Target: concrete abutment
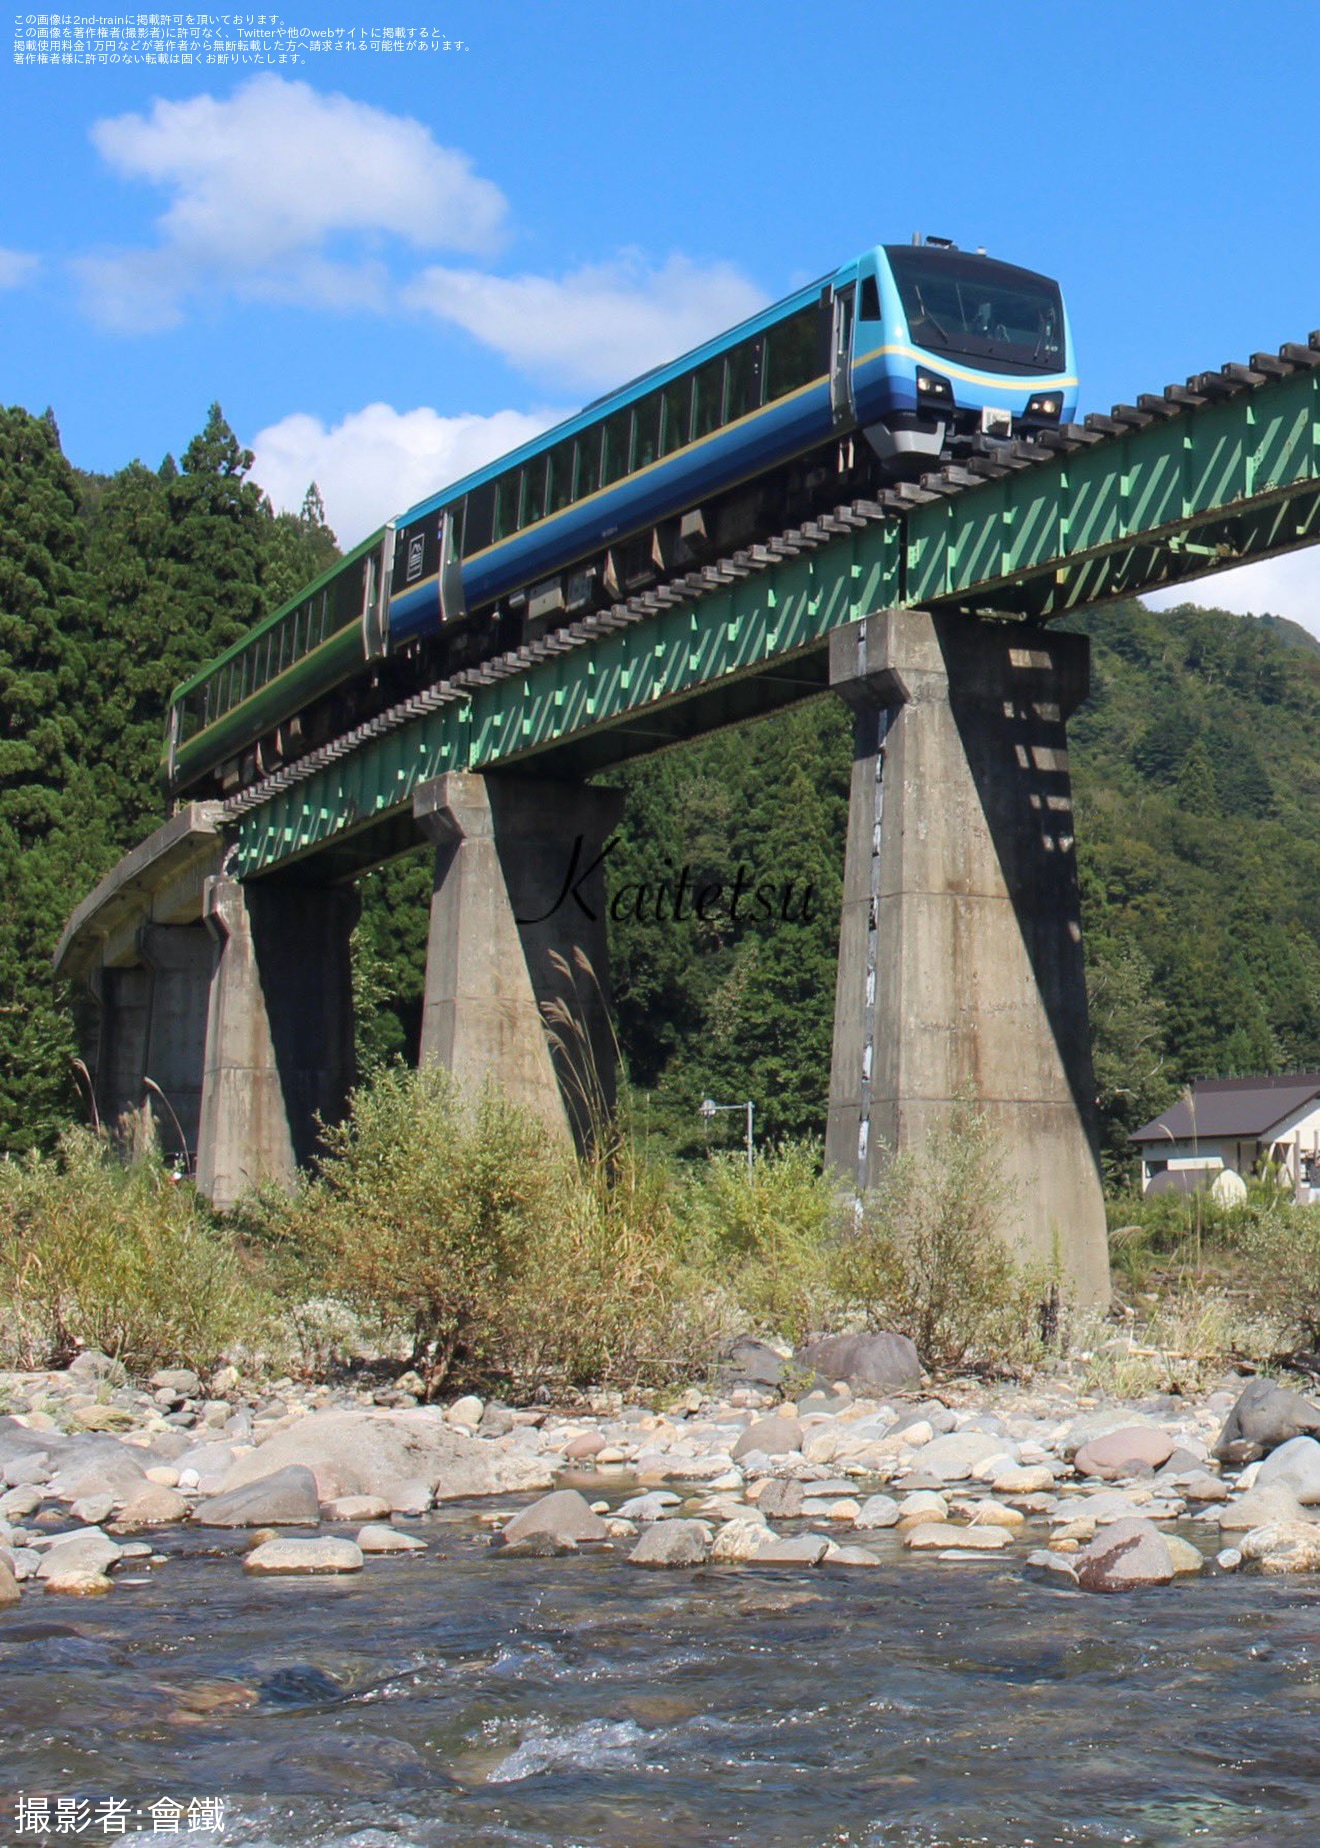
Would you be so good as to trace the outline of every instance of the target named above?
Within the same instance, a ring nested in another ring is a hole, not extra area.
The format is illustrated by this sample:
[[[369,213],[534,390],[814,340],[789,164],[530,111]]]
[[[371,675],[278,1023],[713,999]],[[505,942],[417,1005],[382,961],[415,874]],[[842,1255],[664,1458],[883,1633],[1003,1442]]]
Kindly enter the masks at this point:
[[[855,740],[841,925],[826,1156],[857,1192],[874,1184],[889,1154],[924,1149],[933,1133],[951,1126],[962,1099],[977,1100],[1003,1152],[1009,1197],[1002,1230],[1021,1257],[1060,1267],[1065,1288],[1077,1300],[1102,1303],[1108,1296],[1107,1236],[1096,1144],[1095,1109],[1065,726],[1089,688],[1087,639],[1022,623],[990,623],[896,609],[869,617],[831,636],[830,684],[854,708]]]

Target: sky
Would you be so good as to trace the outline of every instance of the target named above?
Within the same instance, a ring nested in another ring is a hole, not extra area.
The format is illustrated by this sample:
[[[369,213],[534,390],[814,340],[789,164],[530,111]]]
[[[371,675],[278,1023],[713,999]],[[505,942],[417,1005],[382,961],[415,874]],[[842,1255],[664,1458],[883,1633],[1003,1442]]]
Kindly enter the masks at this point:
[[[1064,285],[1087,410],[1305,336],[1320,320],[1313,144],[1320,13],[1308,0],[1260,0],[1249,11],[1214,0],[945,0],[939,8],[874,0],[673,0],[645,5],[589,0],[328,0],[263,15],[126,15],[85,2],[86,12],[54,16],[11,10],[0,72],[0,402],[54,410],[69,459],[95,472],[180,454],[216,399],[256,461],[254,474],[278,506],[296,508],[314,478],[344,544],[589,399],[875,244],[929,232],[1054,275]],[[197,63],[136,63],[151,42],[106,41],[105,64],[27,63],[49,19],[213,20],[223,46],[245,21],[268,35],[270,63],[196,43]],[[1320,548],[1219,576],[1170,598],[1289,616],[1320,633]],[[441,51],[308,50],[288,46],[386,43]]]

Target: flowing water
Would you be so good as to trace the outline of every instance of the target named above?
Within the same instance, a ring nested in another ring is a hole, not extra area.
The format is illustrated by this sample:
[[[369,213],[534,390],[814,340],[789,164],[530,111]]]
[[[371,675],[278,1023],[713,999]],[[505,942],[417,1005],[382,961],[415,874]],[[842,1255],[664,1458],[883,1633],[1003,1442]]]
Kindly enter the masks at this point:
[[[440,1844],[679,1848],[726,1843],[768,1848],[940,1848],[1123,1844],[1261,1848],[1320,1840],[1320,1592],[1313,1581],[1227,1576],[1124,1597],[1093,1596],[1032,1579],[1017,1555],[964,1565],[902,1557],[892,1536],[871,1537],[890,1556],[880,1569],[709,1568],[695,1572],[642,1572],[613,1555],[496,1562],[470,1511],[449,1509],[442,1520],[411,1525],[433,1543],[426,1557],[374,1559],[354,1578],[255,1580],[241,1573],[242,1538],[181,1530],[160,1540],[167,1564],[121,1563],[117,1590],[99,1601],[30,1596],[0,1619],[0,1836],[17,1844],[38,1840],[17,1799],[46,1798],[54,1841],[58,1798],[87,1803],[68,1839],[106,1841],[104,1803],[121,1802],[126,1836],[252,1848],[428,1848]],[[174,1835],[147,1806],[166,1800],[186,1806]],[[223,1818],[195,1809],[206,1798],[223,1800]]]

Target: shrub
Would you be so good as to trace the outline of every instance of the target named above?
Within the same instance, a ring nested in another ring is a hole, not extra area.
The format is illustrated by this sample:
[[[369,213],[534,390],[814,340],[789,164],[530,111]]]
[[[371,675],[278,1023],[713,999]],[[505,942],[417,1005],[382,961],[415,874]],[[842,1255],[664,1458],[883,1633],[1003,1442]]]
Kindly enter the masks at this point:
[[[1254,1308],[1279,1320],[1287,1337],[1311,1352],[1320,1352],[1320,1207],[1278,1204],[1261,1212],[1243,1234],[1241,1245],[1246,1264],[1244,1280]]]
[[[923,1151],[899,1154],[887,1164],[878,1186],[864,1198],[854,1231],[840,1243],[836,1272],[840,1293],[872,1326],[909,1335],[926,1366],[944,1372],[967,1364],[1021,1366],[1039,1349],[1039,1309],[1049,1287],[1049,1277],[1018,1265],[997,1232],[1009,1200],[999,1150],[985,1114],[965,1099],[956,1105],[948,1127],[933,1134]]]
[[[763,1148],[750,1172],[743,1156],[729,1152],[716,1153],[690,1175],[685,1212],[694,1251],[713,1282],[727,1289],[753,1325],[797,1342],[832,1320],[836,1309],[832,1273],[839,1212],[834,1181],[821,1173],[819,1146],[811,1142],[787,1141]]]
[[[233,1342],[261,1330],[270,1306],[237,1241],[221,1232],[191,1185],[174,1181],[153,1151],[126,1165],[103,1138],[85,1130],[69,1130],[52,1156],[0,1162],[0,1350],[9,1364],[27,1368],[63,1364],[82,1346],[99,1347],[139,1373],[170,1363],[208,1371]]]

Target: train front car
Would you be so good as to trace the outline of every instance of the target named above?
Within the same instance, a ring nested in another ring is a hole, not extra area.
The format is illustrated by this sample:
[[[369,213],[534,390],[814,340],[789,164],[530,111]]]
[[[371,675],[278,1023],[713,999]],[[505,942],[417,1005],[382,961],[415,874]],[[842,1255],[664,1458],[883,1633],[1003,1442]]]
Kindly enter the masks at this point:
[[[1066,311],[1058,284],[1043,275],[938,241],[879,247],[861,260],[852,388],[858,419],[888,474],[916,476],[947,460],[1067,422],[1075,415],[1078,384]]]

